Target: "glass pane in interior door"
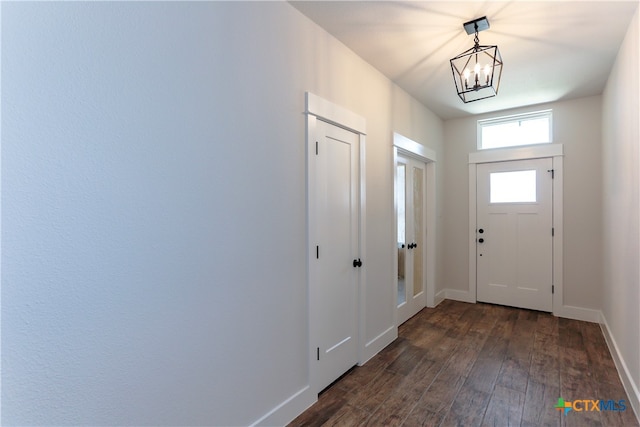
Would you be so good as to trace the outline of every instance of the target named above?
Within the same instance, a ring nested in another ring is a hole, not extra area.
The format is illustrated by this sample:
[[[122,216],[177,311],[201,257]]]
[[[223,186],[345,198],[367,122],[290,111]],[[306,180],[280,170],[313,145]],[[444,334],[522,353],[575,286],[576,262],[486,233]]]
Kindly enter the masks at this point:
[[[423,253],[425,245],[424,238],[424,203],[423,199],[424,189],[424,170],[419,167],[413,167],[413,210],[414,232],[413,266],[413,297],[422,292],[423,288],[423,262],[424,258]]]
[[[399,305],[406,302],[405,279],[406,231],[406,164],[397,164],[396,192],[397,198],[397,241],[398,263],[398,277],[397,304]]]

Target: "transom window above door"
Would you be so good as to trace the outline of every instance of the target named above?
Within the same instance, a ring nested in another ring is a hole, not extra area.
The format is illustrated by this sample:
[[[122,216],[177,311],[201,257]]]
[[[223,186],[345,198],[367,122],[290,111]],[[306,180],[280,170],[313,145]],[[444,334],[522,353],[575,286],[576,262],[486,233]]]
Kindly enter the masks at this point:
[[[479,150],[510,147],[537,144],[546,144],[552,142],[552,111],[550,110],[536,112],[516,115],[482,120],[478,120],[478,134],[477,141]]]

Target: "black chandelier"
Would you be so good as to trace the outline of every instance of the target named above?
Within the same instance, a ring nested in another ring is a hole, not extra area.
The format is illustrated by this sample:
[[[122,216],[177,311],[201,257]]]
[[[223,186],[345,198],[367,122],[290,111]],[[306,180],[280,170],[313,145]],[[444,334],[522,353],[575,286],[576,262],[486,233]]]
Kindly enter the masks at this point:
[[[489,29],[489,22],[485,16],[462,24],[468,35],[475,33],[473,47],[455,57],[450,60],[454,80],[458,95],[465,104],[497,95],[501,76],[503,62],[497,46],[493,45],[479,45],[478,32]]]

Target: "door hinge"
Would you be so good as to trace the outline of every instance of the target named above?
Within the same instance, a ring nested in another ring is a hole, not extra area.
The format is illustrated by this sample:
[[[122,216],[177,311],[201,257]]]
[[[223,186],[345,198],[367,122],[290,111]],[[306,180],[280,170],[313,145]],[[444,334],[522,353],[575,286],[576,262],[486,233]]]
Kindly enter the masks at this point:
[[[316,246],[316,258],[319,259],[319,246]]]
[[[318,155],[318,141],[316,141],[316,148],[315,146],[316,155]]]
[[[317,358],[318,362],[320,358],[320,350],[318,346],[317,348]]]
[[[554,285],[552,285],[552,294],[554,294]]]
[[[546,172],[548,172],[552,173],[551,174],[552,179],[554,179],[555,171],[554,169],[551,169]]]
[[[552,234],[551,232],[552,236],[552,238],[555,234],[555,230],[552,226]]]

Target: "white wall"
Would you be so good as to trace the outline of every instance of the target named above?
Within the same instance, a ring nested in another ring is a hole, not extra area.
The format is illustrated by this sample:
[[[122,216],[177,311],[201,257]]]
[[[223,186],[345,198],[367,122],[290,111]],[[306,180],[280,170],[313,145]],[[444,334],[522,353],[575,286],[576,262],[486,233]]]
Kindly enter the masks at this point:
[[[637,10],[618,54],[615,65],[610,75],[603,97],[603,186],[604,196],[603,213],[604,235],[604,277],[602,297],[602,308],[606,331],[614,343],[614,351],[622,363],[620,371],[627,386],[627,390],[635,404],[636,414],[640,415],[640,394],[637,390],[640,386],[640,241],[640,172],[640,151],[638,146],[640,142],[639,108],[640,86],[637,71],[640,67],[639,19]]]
[[[564,144],[564,305],[588,309],[600,309],[602,272],[601,191],[601,163],[600,158],[601,124],[601,97],[597,96],[568,101],[559,102],[445,121],[445,182],[444,209],[447,214],[444,221],[444,232],[447,237],[444,243],[445,262],[444,271],[444,281],[450,289],[464,292],[469,290],[468,223],[469,208],[468,153],[476,151],[477,120],[545,109],[553,109],[553,142]]]
[[[441,120],[285,2],[203,2],[185,3],[115,2],[2,3],[2,424],[153,425],[244,425],[259,420],[308,384],[308,350],[305,236],[304,92],[308,90],[367,118],[367,309],[366,336],[369,341],[392,325],[392,137],[394,131],[431,147],[443,158]]]

